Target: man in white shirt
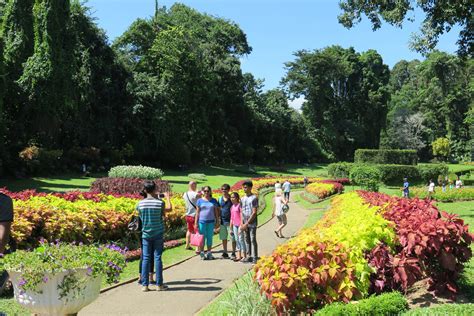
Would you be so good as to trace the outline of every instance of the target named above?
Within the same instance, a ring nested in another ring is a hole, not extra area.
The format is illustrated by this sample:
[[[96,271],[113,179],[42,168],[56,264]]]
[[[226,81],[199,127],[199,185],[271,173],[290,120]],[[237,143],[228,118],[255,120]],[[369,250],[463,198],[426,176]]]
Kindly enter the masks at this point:
[[[183,194],[183,198],[185,202],[186,208],[186,221],[187,225],[186,240],[186,250],[192,250],[192,247],[190,245],[190,235],[196,233],[194,227],[196,210],[196,206],[197,200],[202,196],[196,191],[197,183],[194,181],[190,181],[188,185],[188,191]]]
[[[457,179],[455,183],[455,188],[458,189],[462,187],[462,182],[458,176]]]
[[[282,188],[284,193],[284,197],[288,202],[290,198],[291,185],[289,181],[287,180],[283,183]]]
[[[435,183],[430,178],[430,182],[428,186],[428,199],[431,200],[432,198],[433,193],[434,195],[435,189]]]

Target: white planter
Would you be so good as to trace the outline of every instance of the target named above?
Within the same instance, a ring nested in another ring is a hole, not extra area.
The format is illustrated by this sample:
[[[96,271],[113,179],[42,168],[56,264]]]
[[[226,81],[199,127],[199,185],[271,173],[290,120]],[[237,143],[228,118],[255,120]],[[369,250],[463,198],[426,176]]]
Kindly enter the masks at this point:
[[[30,291],[23,291],[18,285],[21,278],[21,273],[13,271],[8,271],[14,288],[14,296],[18,303],[33,313],[41,315],[64,315],[77,313],[83,308],[95,300],[99,296],[101,281],[101,277],[93,278],[87,275],[87,269],[76,269],[78,270],[60,272],[53,276],[46,274],[47,282],[42,282],[37,289],[43,293],[38,293]],[[67,292],[67,296],[60,298],[60,287],[63,283],[64,277],[73,275],[81,281],[79,286]]]

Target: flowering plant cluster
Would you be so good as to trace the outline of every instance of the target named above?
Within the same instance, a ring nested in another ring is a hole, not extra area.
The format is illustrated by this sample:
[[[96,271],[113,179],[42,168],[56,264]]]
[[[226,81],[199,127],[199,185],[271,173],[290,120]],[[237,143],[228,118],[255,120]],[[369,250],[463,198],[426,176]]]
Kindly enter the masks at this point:
[[[406,199],[388,196],[384,194],[360,192],[365,201],[372,205],[382,206],[382,213],[384,218],[394,223],[397,236],[397,244],[395,248],[387,247],[383,245],[372,251],[368,257],[372,265],[377,268],[377,273],[373,277],[376,291],[395,289],[405,290],[415,282],[423,277],[429,277],[429,290],[433,290],[437,294],[447,294],[453,297],[458,293],[457,281],[463,269],[463,264],[469,261],[472,256],[470,245],[474,236],[468,230],[468,226],[454,214],[439,211],[430,201],[417,199]]]
[[[305,189],[306,192],[315,196],[319,199],[323,199],[329,196],[337,193],[341,193],[343,190],[343,185],[340,183],[335,181],[327,180],[322,180],[309,184]]]
[[[275,250],[271,256],[264,257],[255,265],[256,279],[260,285],[263,293],[269,298],[279,314],[315,310],[326,304],[336,301],[342,301],[347,302],[354,297],[360,298],[368,292],[370,282],[368,277],[373,271],[364,257],[364,253],[372,248],[380,242],[393,244],[395,237],[393,230],[389,222],[378,213],[379,208],[364,205],[362,198],[353,192],[336,197],[333,201],[331,209],[325,214],[324,218],[311,228],[304,230],[295,238]]]
[[[50,240],[59,239],[66,242],[79,241],[88,243],[97,242],[106,242],[110,240],[118,240],[124,237],[128,230],[127,226],[134,214],[136,205],[140,197],[136,195],[126,195],[122,198],[118,195],[110,195],[86,192],[76,192],[45,194],[29,190],[16,193],[5,192],[14,199],[14,212],[15,220],[12,226],[12,235],[18,244],[20,248],[36,247],[41,236]],[[165,224],[168,230],[184,225],[185,206],[184,201],[178,194],[172,195],[173,212],[166,212]]]
[[[464,187],[460,188],[446,188],[446,191],[444,193],[439,187],[431,197],[436,200],[441,202],[464,201],[474,200],[474,187]],[[424,198],[428,197],[428,191],[426,187],[413,187],[410,193],[415,196],[419,198]]]
[[[404,199],[371,192],[359,191],[340,195],[333,199],[331,208],[314,227],[302,231],[298,236],[276,249],[271,256],[263,257],[255,266],[255,276],[264,294],[269,298],[279,314],[299,312],[311,312],[326,304],[336,301],[347,302],[354,298],[360,298],[370,293],[397,290],[405,290],[416,281],[426,276],[430,278],[430,289],[438,293],[446,293],[456,294],[457,288],[456,282],[464,265],[472,256],[470,246],[473,237],[468,231],[468,227],[457,216],[441,212],[428,201],[416,199]]]
[[[31,251],[20,250],[5,256],[0,262],[0,270],[14,271],[21,273],[21,278],[19,284],[20,290],[40,293],[39,284],[48,282],[48,278],[64,271],[71,271],[72,276],[76,270],[86,269],[88,276],[92,277],[105,276],[107,283],[118,282],[118,278],[126,264],[125,257],[125,250],[115,245],[111,244],[105,246],[97,247],[92,245],[74,244],[63,243],[58,241],[51,243],[42,240],[39,247]],[[65,280],[69,283],[73,282],[78,284],[83,281],[75,277]],[[68,284],[66,288],[70,289],[74,288],[74,284]],[[67,292],[62,294],[67,297]]]

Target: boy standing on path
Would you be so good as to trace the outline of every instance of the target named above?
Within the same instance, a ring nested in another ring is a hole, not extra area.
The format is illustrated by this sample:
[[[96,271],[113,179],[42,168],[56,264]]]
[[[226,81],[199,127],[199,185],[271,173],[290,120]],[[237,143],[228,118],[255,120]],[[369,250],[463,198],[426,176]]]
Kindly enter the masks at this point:
[[[246,195],[241,199],[242,211],[242,223],[241,230],[244,231],[245,241],[246,246],[248,254],[247,260],[244,262],[249,262],[256,263],[258,259],[258,246],[256,238],[257,222],[258,198],[252,193],[252,189],[253,185],[252,181],[248,180],[243,183],[243,188]]]
[[[283,185],[282,188],[284,193],[284,197],[288,202],[290,199],[290,195],[291,185],[289,181],[287,180],[286,180]]]
[[[226,259],[229,258],[227,251],[228,249],[228,240],[230,223],[232,202],[231,201],[231,197],[229,193],[230,187],[228,184],[222,184],[221,190],[223,194],[218,201],[220,209],[220,215],[221,223],[219,231],[219,236],[223,246],[223,252],[222,257]],[[232,248],[232,253],[231,255],[232,259],[235,259],[235,252],[236,244],[235,240],[231,234]]]

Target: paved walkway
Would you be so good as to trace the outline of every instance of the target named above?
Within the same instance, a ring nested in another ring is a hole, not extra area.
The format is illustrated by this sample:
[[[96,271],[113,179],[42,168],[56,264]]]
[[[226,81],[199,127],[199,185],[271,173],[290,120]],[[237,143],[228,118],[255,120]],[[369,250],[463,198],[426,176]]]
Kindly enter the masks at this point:
[[[104,293],[93,303],[80,312],[78,316],[93,315],[194,315],[204,307],[248,270],[252,268],[251,264],[236,263],[228,259],[221,259],[221,247],[217,247],[213,256],[219,259],[208,261],[202,261],[198,255],[183,263],[165,270],[164,275],[165,284],[169,285],[169,290],[162,292],[152,291],[143,293],[140,286],[136,282],[122,286]],[[281,239],[276,237],[274,231],[278,220],[274,218],[268,223],[260,227],[257,231],[257,237],[259,248],[259,255],[269,255],[278,244],[285,242],[287,238]],[[304,224],[310,212],[295,203],[291,203],[288,215],[288,224],[283,231],[283,236],[293,236]]]

